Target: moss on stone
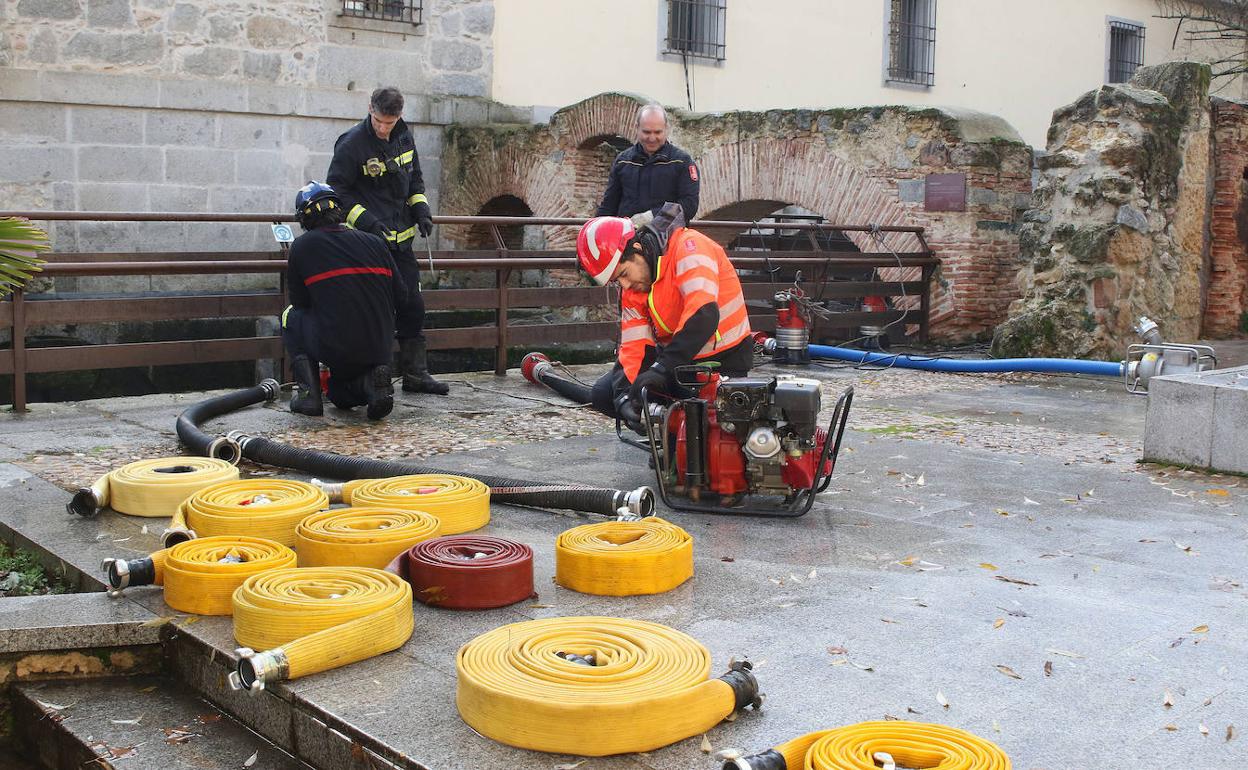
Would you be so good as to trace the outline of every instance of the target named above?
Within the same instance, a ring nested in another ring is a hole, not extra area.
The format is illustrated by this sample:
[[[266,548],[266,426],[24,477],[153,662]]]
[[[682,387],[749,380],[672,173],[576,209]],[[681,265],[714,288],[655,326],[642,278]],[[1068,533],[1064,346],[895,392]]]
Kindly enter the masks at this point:
[[[1100,262],[1104,260],[1107,254],[1110,241],[1119,228],[1118,224],[1098,224],[1075,227],[1071,236],[1066,242],[1066,248],[1068,253],[1077,260],[1083,262]]]

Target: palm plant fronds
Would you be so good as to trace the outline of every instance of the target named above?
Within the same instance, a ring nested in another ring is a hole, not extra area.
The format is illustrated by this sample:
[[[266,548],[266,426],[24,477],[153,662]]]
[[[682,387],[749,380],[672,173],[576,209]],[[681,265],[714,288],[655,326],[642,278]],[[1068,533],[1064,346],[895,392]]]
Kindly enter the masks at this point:
[[[38,257],[38,253],[49,250],[50,246],[45,232],[24,219],[8,218],[0,218],[0,297],[7,295],[15,289],[24,286],[34,273],[40,271],[44,260]]]

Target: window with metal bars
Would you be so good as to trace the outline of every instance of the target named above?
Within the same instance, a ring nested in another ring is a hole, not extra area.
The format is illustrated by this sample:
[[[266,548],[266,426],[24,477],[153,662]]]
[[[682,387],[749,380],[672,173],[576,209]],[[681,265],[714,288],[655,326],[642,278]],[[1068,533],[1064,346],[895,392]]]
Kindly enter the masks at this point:
[[[422,23],[423,0],[342,0],[342,16],[406,23],[417,25]]]
[[[1137,69],[1143,65],[1145,36],[1145,26],[1121,20],[1110,19],[1108,23],[1109,27],[1109,54],[1107,83],[1120,83],[1129,81]]]
[[[726,0],[668,0],[668,21],[665,53],[722,61],[725,59],[725,40]]]
[[[891,0],[889,38],[888,82],[931,86],[934,82],[934,60],[936,9],[936,0]]]

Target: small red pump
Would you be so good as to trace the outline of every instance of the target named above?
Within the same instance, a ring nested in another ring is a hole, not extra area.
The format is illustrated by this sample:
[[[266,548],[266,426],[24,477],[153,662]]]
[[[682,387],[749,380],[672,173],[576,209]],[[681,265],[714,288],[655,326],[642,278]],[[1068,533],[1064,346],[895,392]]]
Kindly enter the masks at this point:
[[[725,378],[709,366],[693,365],[677,369],[677,381],[691,393],[692,397],[672,399],[643,393],[642,419],[644,432],[642,442],[624,435],[617,422],[617,432],[622,440],[650,451],[661,498],[666,506],[675,510],[708,513],[795,517],[809,512],[816,495],[827,488],[838,456],[853,396],[852,386],[840,394],[826,429],[818,424],[822,395],[819,380],[790,376]],[[561,374],[545,355],[531,352],[523,361],[522,372],[531,382],[543,384],[576,401],[589,404],[589,388]]]

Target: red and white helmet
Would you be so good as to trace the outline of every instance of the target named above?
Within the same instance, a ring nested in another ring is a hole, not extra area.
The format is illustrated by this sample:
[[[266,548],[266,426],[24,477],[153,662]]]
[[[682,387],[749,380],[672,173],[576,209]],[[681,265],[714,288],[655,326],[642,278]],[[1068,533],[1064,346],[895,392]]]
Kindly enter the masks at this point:
[[[627,218],[604,216],[592,219],[585,224],[578,233],[577,242],[577,254],[580,265],[598,285],[604,285],[613,278],[624,251],[635,232],[632,222]]]

